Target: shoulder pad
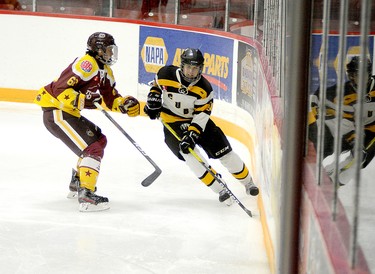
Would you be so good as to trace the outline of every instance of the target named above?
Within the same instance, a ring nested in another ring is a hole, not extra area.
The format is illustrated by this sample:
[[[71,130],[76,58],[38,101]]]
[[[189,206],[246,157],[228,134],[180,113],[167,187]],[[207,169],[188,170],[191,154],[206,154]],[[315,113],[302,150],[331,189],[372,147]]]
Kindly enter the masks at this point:
[[[86,81],[90,80],[92,78],[97,75],[99,68],[95,58],[89,55],[86,55],[82,57],[77,59],[76,59],[72,66],[72,71],[82,79]]]
[[[157,74],[159,79],[175,79],[176,77],[176,71],[178,68],[178,67],[172,65],[161,67]]]

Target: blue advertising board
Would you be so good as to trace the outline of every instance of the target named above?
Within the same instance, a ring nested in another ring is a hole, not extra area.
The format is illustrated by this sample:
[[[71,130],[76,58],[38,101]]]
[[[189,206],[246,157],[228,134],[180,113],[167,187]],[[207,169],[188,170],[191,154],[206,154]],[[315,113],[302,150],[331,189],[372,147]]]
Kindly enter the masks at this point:
[[[232,102],[232,86],[233,46],[233,40],[227,38],[206,34],[195,33],[179,30],[160,28],[154,27],[140,26],[140,40],[139,77],[138,82],[142,84],[147,84],[154,79],[155,74],[163,65],[173,65],[180,66],[180,55],[185,48],[198,48],[203,53],[205,61],[204,65],[203,74],[211,84],[214,90],[215,98],[228,102]]]
[[[318,89],[320,85],[320,78],[319,74],[320,66],[321,62],[320,61],[322,53],[322,34],[314,34],[312,37],[312,42],[311,59],[312,57],[311,76],[310,93],[314,93]],[[328,62],[327,71],[327,87],[335,85],[337,81],[338,66],[339,42],[339,35],[330,35],[328,39],[328,53],[327,58]],[[347,59],[352,56],[360,55],[360,35],[347,36],[346,44],[347,44],[345,52]],[[374,37],[370,35],[369,39],[367,54],[372,61],[374,57],[373,55],[374,49]]]

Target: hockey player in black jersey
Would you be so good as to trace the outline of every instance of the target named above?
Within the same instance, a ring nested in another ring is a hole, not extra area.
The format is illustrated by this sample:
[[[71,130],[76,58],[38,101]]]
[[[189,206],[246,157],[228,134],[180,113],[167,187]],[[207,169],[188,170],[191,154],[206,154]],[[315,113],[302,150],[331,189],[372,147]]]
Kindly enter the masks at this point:
[[[355,110],[358,106],[357,97],[357,93],[359,77],[358,73],[359,69],[360,60],[358,56],[354,56],[348,62],[346,66],[346,70],[348,81],[344,83],[343,106],[343,119],[341,125],[341,131],[342,135],[340,163],[339,181],[340,185],[346,184],[353,176],[353,172],[350,168],[353,161],[353,153],[355,142]],[[371,76],[372,66],[372,62],[367,58],[367,82],[364,106],[364,115],[363,119],[364,124],[362,158],[362,163],[361,168],[365,168],[371,161],[375,154],[375,76]],[[325,134],[323,153],[323,165],[329,175],[333,175],[334,164],[330,159],[334,152],[334,139],[338,138],[335,134],[336,127],[337,95],[337,84],[327,88],[326,96],[325,117]],[[309,128],[309,138],[313,143],[315,147],[317,143],[317,133],[319,98],[319,89],[310,97]]]
[[[223,132],[210,118],[211,112],[213,105],[213,90],[211,85],[208,81],[202,74],[204,63],[203,55],[199,49],[188,48],[183,51],[181,58],[181,63],[180,67],[171,65],[162,67],[156,75],[154,81],[147,98],[147,103],[144,109],[145,113],[152,119],[160,118],[166,123],[182,138],[179,142],[172,133],[164,126],[164,130],[165,142],[170,149],[178,158],[186,163],[197,177],[206,185],[211,188],[214,192],[219,194],[219,201],[224,202],[228,205],[232,204],[233,200],[223,187],[216,181],[214,176],[207,171],[189,152],[189,149],[194,149],[197,144],[205,151],[209,158],[219,159],[223,166],[237,179],[244,185],[247,194],[255,196],[259,193],[258,187],[254,184],[247,166],[233,150],[227,138]],[[197,149],[193,150],[203,159]],[[210,167],[215,174],[217,173]]]

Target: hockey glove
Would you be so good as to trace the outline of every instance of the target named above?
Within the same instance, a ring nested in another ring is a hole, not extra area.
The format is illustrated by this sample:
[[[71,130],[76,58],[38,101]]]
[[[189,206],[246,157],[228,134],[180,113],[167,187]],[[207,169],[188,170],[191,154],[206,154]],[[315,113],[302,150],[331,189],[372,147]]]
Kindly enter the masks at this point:
[[[123,99],[125,99],[122,105],[121,103],[118,107],[121,112],[125,114],[126,113],[129,115],[127,116],[133,117],[138,116],[140,113],[140,105],[137,99],[131,96],[128,96]]]
[[[197,132],[193,131],[187,131],[182,138],[179,145],[180,149],[184,154],[188,154],[189,152],[189,148],[194,149],[196,143],[199,137],[199,135]]]
[[[89,91],[86,94],[80,93],[77,95],[72,105],[80,110],[81,110],[85,108],[88,109],[94,109],[96,108],[94,102],[96,102],[100,104],[102,103],[102,98],[100,94],[98,93],[93,93]]]
[[[148,93],[147,102],[144,108],[144,112],[153,120],[159,118],[162,107],[162,101],[161,94],[156,92],[151,92],[149,94]]]

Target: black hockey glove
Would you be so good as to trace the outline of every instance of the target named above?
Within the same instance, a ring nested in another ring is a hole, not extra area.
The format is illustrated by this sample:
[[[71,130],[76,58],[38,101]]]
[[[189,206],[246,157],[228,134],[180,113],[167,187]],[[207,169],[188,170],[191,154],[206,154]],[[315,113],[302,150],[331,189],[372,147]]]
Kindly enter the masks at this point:
[[[135,117],[139,115],[140,113],[140,105],[138,101],[135,97],[131,96],[127,96],[125,97],[124,98],[124,102],[118,106],[119,110],[124,114],[128,114],[129,117]]]
[[[199,137],[199,135],[197,132],[193,131],[187,131],[182,138],[179,145],[180,149],[184,154],[188,154],[189,152],[189,148],[194,149],[196,143]]]
[[[161,94],[156,92],[150,92],[147,97],[147,102],[144,108],[144,112],[153,120],[159,118],[162,107],[162,101]]]
[[[72,105],[80,110],[84,109],[95,109],[96,107],[94,103],[95,102],[99,103],[100,105],[102,102],[102,98],[100,94],[98,93],[87,92],[86,94],[81,93],[77,95]]]

